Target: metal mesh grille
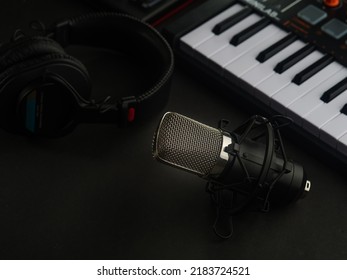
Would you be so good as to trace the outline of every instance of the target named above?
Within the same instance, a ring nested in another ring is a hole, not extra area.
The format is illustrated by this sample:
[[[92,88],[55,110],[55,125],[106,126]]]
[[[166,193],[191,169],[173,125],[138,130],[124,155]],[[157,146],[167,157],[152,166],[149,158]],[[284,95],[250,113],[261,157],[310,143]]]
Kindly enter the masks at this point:
[[[214,167],[220,154],[223,140],[222,133],[218,130],[176,113],[166,113],[162,119],[154,138],[153,147],[153,153],[156,158],[169,164],[191,171],[200,175],[208,175],[213,167]]]

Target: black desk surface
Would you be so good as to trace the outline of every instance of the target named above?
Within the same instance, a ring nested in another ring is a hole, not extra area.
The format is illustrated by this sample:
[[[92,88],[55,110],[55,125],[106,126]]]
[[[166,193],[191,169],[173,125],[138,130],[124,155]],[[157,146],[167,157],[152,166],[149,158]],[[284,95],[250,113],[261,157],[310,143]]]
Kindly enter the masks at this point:
[[[0,131],[0,221],[1,225],[0,246],[0,258],[5,259],[347,259],[347,193],[346,178],[330,164],[318,159],[303,146],[285,139],[287,152],[289,156],[304,165],[313,184],[310,196],[289,207],[268,213],[248,212],[234,218],[235,234],[230,240],[220,240],[213,233],[214,210],[204,188],[205,182],[198,177],[160,164],[152,159],[151,152],[152,136],[160,115],[148,122],[131,128],[121,129],[108,125],[80,125],[74,132],[63,138],[34,140]],[[228,118],[237,126],[251,115],[243,108],[221,97],[212,86],[208,86],[185,72],[178,65],[174,75],[170,102],[165,110],[176,111],[215,127],[220,118]],[[6,42],[16,28],[24,28],[32,19],[39,19],[48,24],[57,19],[82,13],[91,9],[78,1],[31,1],[13,0],[6,3],[0,11],[0,40]],[[121,88],[120,81],[113,79],[118,75],[115,62],[104,54],[92,53],[81,58],[90,70],[96,91],[108,94]]]

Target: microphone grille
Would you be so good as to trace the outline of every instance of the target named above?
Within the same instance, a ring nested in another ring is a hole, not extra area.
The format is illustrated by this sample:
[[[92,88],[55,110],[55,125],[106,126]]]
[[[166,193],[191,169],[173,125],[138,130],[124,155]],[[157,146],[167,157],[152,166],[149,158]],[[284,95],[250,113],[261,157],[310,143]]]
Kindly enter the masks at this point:
[[[153,147],[152,147],[154,157],[160,161],[192,172],[202,176],[208,175],[214,166],[215,166],[220,155],[223,141],[223,136],[221,131],[176,113],[169,112],[164,115],[154,136]]]

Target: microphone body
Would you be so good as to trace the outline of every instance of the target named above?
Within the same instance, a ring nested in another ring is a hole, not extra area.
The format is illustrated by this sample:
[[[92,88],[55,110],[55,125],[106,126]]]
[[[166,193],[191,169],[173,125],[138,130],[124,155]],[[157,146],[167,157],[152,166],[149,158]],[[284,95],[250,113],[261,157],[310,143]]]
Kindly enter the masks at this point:
[[[243,204],[248,204],[252,200],[260,197],[263,201],[276,205],[284,205],[296,200],[309,190],[311,185],[307,179],[304,169],[300,164],[287,160],[279,133],[268,120],[262,117],[256,116],[244,125],[233,131],[228,131],[222,128],[216,129],[176,113],[168,112],[162,118],[155,134],[152,148],[153,156],[159,161],[195,174],[223,188],[239,193],[247,198]]]

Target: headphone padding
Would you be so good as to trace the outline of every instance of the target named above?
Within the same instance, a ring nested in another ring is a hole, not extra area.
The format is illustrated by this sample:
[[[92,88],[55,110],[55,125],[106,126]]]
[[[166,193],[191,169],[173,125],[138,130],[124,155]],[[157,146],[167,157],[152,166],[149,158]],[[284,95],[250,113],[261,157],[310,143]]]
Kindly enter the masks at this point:
[[[90,86],[89,75],[87,69],[79,60],[65,53],[64,49],[55,41],[51,38],[35,36],[37,37],[24,37],[8,44],[0,49],[0,81],[7,79],[8,76],[18,73],[24,72],[28,69],[33,69],[40,66],[41,64],[60,63],[68,65],[73,65],[73,67],[78,68],[84,78],[88,80],[87,87],[83,86],[81,88],[80,83],[74,82],[71,78],[69,82],[77,92],[78,91],[81,96],[85,98],[89,98],[90,92]],[[64,78],[64,73],[61,74]],[[68,76],[66,80],[69,80]]]
[[[15,132],[18,126],[15,122],[16,118],[16,112],[15,108],[18,96],[23,89],[38,79],[42,79],[47,71],[55,73],[64,78],[64,81],[68,83],[79,93],[90,94],[90,80],[87,72],[81,69],[85,68],[81,67],[81,63],[77,60],[66,54],[54,53],[26,60],[15,64],[8,68],[0,74],[0,97],[2,101],[0,104],[0,126],[6,130]]]
[[[146,23],[127,15],[104,12],[81,15],[80,16],[69,20],[69,30],[68,35],[63,36],[57,31],[54,38],[63,45],[85,45],[110,49],[119,51],[133,56],[141,63],[147,67],[146,75],[149,84],[146,90],[138,94],[134,94],[137,103],[136,114],[142,118],[146,116],[151,116],[156,111],[164,107],[167,103],[169,96],[169,91],[171,78],[174,66],[174,60],[173,53],[170,46],[161,34],[155,29]],[[62,38],[66,40],[58,40]]]
[[[51,39],[46,37],[37,37],[23,37],[13,42],[11,42],[1,47],[0,52],[0,72],[1,72],[14,65],[23,61],[37,57],[53,53],[64,54],[65,52],[64,50],[58,43]]]
[[[73,57],[69,55],[61,53],[51,53],[46,55],[35,57],[30,58],[32,59],[27,59],[12,65],[0,74],[0,85],[2,80],[6,79],[7,76],[11,75],[16,74],[16,72],[19,74],[28,70],[29,70],[34,67],[38,67],[43,64],[52,63],[56,63],[60,61],[61,60],[65,60],[65,63],[69,63],[74,64],[89,78],[89,76],[88,72],[86,68],[80,61]]]

